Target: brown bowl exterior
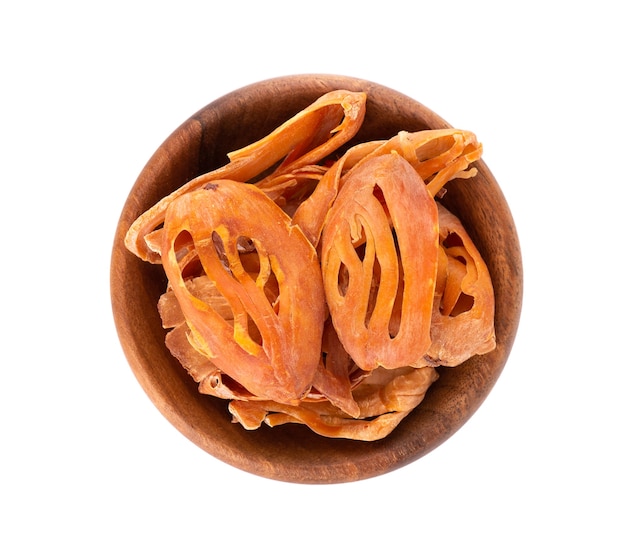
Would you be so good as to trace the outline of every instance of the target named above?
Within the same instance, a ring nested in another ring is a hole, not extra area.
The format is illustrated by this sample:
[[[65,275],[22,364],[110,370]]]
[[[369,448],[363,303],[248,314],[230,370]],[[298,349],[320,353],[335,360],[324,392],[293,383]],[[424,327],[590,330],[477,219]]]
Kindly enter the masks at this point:
[[[231,422],[226,402],[199,393],[195,383],[164,345],[164,332],[157,310],[157,301],[167,284],[161,267],[144,263],[124,248],[124,237],[131,223],[149,207],[187,181],[227,162],[226,154],[259,139],[325,93],[336,88],[367,92],[368,97],[366,118],[356,141],[389,138],[401,130],[413,131],[451,126],[419,102],[393,90],[369,81],[342,76],[320,75],[298,75],[262,81],[234,91],[203,108],[174,131],[151,157],[132,188],[119,219],[112,253],[110,281],[113,313],[120,341],[132,370],[153,403],[180,432],[212,456],[242,470],[271,479],[300,483],[334,483],[354,481],[377,476],[401,467],[429,453],[456,432],[476,411],[497,381],[512,347],[520,316],[522,296],[522,265],[519,243],[511,213],[496,180],[483,161],[477,162],[478,175],[470,180],[449,182],[443,203],[461,218],[489,267],[495,291],[497,348],[487,355],[475,357],[455,369],[440,369],[440,379],[432,386],[423,402],[385,439],[369,442],[324,438],[297,424],[249,431]]]

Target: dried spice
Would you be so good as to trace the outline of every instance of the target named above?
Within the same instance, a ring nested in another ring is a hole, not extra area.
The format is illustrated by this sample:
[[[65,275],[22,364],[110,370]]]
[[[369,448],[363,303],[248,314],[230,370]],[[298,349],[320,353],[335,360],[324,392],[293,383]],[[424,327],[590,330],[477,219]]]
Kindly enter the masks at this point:
[[[450,180],[475,176],[471,163],[479,159],[483,149],[473,133],[456,129],[401,132],[387,140],[348,145],[361,126],[365,114],[366,94],[340,90],[324,95],[262,139],[229,154],[229,164],[195,178],[154,205],[132,224],[125,239],[128,249],[143,260],[163,266],[169,285],[157,304],[166,334],[166,346],[198,384],[199,392],[228,400],[232,418],[246,429],[295,423],[305,425],[319,435],[371,441],[386,437],[421,401],[438,377],[436,366],[457,366],[473,356],[495,348],[493,288],[485,262],[460,221],[437,200]]]

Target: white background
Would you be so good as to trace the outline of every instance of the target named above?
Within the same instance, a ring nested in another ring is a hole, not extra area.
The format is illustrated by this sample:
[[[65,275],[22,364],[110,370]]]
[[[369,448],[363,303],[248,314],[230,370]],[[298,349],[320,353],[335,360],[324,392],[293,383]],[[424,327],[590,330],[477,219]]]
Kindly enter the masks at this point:
[[[0,543],[209,543],[373,543],[625,543],[624,398],[624,205],[626,141],[624,20],[615,1],[435,2],[187,2],[59,2],[5,2],[0,10],[1,309],[0,454]],[[189,442],[161,416],[135,380],[119,346],[109,306],[109,258],[115,226],[128,192],[147,159],[172,130],[203,106],[230,91],[262,79],[296,73],[334,73],[368,79],[412,96],[458,127],[475,131],[485,146],[484,159],[503,187],[518,227],[525,267],[524,307],[516,343],[503,374],[486,402],[466,425],[441,447],[409,466],[375,479],[342,485],[308,486],[270,481],[227,466]]]

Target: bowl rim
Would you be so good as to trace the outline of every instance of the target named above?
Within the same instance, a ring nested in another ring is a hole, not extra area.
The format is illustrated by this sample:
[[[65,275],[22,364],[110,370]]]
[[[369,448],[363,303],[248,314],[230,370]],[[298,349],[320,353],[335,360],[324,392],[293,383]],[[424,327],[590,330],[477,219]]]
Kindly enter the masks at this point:
[[[489,372],[463,378],[467,389],[461,399],[452,379],[437,382],[438,401],[455,407],[453,414],[439,409],[434,402],[428,403],[428,396],[419,407],[419,417],[410,414],[388,438],[371,443],[317,437],[302,426],[235,432],[216,422],[207,427],[202,407],[205,402],[199,400],[196,386],[179,364],[175,377],[164,380],[164,370],[150,366],[150,359],[159,354],[155,343],[161,342],[159,332],[148,338],[139,334],[142,317],[126,311],[138,300],[125,281],[124,277],[154,266],[142,262],[125,248],[123,240],[130,223],[135,219],[139,200],[159,200],[158,189],[164,194],[171,192],[170,188],[155,188],[154,178],[168,175],[168,162],[181,146],[197,137],[197,131],[212,131],[212,123],[221,122],[219,112],[226,108],[230,111],[252,109],[264,94],[320,95],[331,89],[363,90],[368,94],[368,104],[392,104],[399,116],[409,111],[432,128],[452,127],[433,111],[409,96],[380,84],[355,77],[326,74],[298,74],[262,80],[234,90],[211,102],[192,115],[170,134],[157,149],[141,171],[124,204],[115,233],[110,268],[111,301],[115,326],[127,361],[146,394],[167,420],[191,441],[214,457],[234,467],[262,477],[295,483],[324,484],[356,481],[381,475],[411,463],[438,447],[460,429],[482,404],[502,372],[514,342],[521,313],[522,293],[522,263],[518,237],[510,210],[497,182],[482,159],[476,163],[480,175],[488,185],[498,206],[499,227],[508,235],[498,259],[498,266],[510,276],[505,281],[510,292],[505,302],[496,298],[497,312],[506,306],[506,322],[499,325],[497,348],[491,355],[472,357],[472,365],[489,365]],[[293,452],[282,452],[270,446],[275,442],[288,444]],[[186,394],[196,401],[180,403]],[[447,368],[443,376],[450,376]]]

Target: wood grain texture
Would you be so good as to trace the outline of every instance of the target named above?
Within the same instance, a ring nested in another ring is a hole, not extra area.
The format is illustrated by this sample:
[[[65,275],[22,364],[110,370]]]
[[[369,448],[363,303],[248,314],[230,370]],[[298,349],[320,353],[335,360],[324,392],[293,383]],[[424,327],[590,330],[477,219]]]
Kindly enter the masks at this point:
[[[248,431],[231,422],[226,402],[198,393],[197,386],[166,348],[156,302],[167,284],[161,267],[142,262],[124,247],[124,237],[132,221],[161,198],[191,179],[227,162],[226,154],[262,137],[328,91],[339,88],[368,93],[366,120],[355,141],[389,138],[401,130],[411,131],[450,127],[441,117],[406,95],[366,80],[331,75],[300,75],[261,81],[230,93],[195,113],[169,136],[149,160],[131,190],[119,219],[112,250],[110,280],[112,307],[120,341],[135,376],[156,407],[182,433],[209,454],[237,468],[266,478],[299,483],[339,483],[371,478],[401,467],[427,454],[455,433],[475,412],[492,389],[507,360],[516,335],[522,304],[522,263],[517,232],[505,198],[488,167],[481,160],[477,164],[479,175],[468,181],[452,181],[443,203],[461,218],[488,265],[494,285],[496,307],[495,322],[498,347],[491,353],[474,358],[454,369],[440,369],[440,378],[431,388],[424,401],[385,439],[370,443],[320,437],[299,424]]]

